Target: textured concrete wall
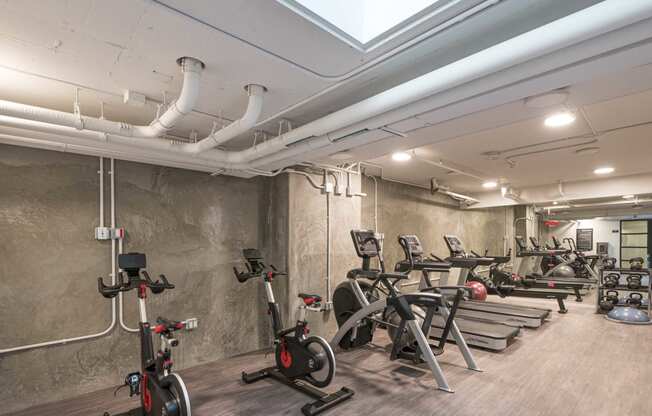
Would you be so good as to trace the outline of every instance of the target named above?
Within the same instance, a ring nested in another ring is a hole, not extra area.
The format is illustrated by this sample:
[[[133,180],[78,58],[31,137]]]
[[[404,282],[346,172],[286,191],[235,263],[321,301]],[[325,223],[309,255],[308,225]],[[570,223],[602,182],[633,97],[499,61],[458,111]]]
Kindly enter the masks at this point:
[[[202,173],[117,161],[116,166],[118,225],[127,228],[125,250],[146,252],[151,273],[165,273],[177,288],[149,299],[149,318],[161,315],[179,319],[199,317],[199,330],[180,334],[181,345],[176,352],[176,364],[181,368],[260,348],[269,344],[269,331],[262,288],[259,282],[238,283],[232,273],[232,266],[241,263],[241,247],[265,246],[272,261],[285,263],[287,250],[286,218],[283,213],[287,211],[287,178],[242,180],[234,178],[214,177]],[[0,349],[31,343],[87,334],[104,330],[110,324],[110,302],[97,293],[96,278],[110,273],[110,243],[94,241],[93,230],[98,223],[98,159],[2,145],[0,149],[0,261]],[[138,368],[139,351],[136,335],[116,329],[108,336],[96,340],[0,356],[0,400],[4,403],[1,413],[118,384],[127,372]],[[135,293],[126,295],[126,322],[136,327]]]
[[[425,249],[441,257],[447,257],[449,253],[443,239],[443,234],[454,234],[460,237],[468,250],[483,251],[487,248],[490,253],[504,254],[506,242],[509,238],[513,216],[511,208],[500,208],[484,210],[461,210],[455,201],[444,195],[438,194],[433,195],[427,190],[393,182],[378,180],[378,230],[385,234],[385,259],[388,269],[405,257],[397,241],[398,234],[414,234],[418,235]],[[374,228],[374,183],[370,178],[364,177],[361,189],[370,196],[362,200],[362,225],[366,228]]]
[[[291,175],[289,179],[289,254],[290,290],[289,294],[291,307],[290,316],[294,318],[297,304],[301,301],[297,298],[297,293],[304,292],[319,294],[326,297],[326,196],[311,186],[303,176]],[[350,230],[360,226],[361,204],[359,197],[348,198],[343,196],[332,196],[331,222],[332,226],[332,290],[345,279],[347,271],[360,265],[350,239]],[[309,313],[308,318],[313,334],[320,335],[328,339],[336,332],[337,327],[333,311],[321,313]],[[354,191],[359,191],[360,180],[356,177],[353,181]]]

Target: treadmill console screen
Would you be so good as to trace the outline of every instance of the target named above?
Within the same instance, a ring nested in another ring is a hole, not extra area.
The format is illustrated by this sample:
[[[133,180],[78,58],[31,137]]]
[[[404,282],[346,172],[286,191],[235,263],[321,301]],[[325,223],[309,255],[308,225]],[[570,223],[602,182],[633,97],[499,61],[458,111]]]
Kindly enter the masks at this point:
[[[452,257],[457,257],[462,256],[466,254],[463,244],[460,239],[456,236],[452,235],[444,235],[444,239],[448,247]]]
[[[377,239],[382,251],[382,242],[384,237],[382,233],[377,233],[372,230],[352,230],[351,233],[352,239],[358,256],[362,258],[367,257],[374,257],[378,255],[378,250],[373,240]]]
[[[519,251],[526,251],[527,249],[527,244],[524,238],[525,237],[520,236],[516,235],[518,236],[515,236],[516,243],[518,247]]]
[[[413,257],[421,257],[423,254],[423,248],[420,241],[416,235],[399,235],[398,240],[402,247],[403,245],[402,240],[404,240],[407,244],[410,252]]]

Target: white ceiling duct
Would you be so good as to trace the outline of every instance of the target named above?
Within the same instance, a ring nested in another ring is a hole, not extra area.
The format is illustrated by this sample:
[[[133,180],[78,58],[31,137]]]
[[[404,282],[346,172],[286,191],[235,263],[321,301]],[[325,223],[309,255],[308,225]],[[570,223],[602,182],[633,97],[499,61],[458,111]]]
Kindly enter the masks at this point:
[[[460,86],[464,94],[455,94],[455,100],[449,97],[440,106],[445,106],[457,101],[493,91],[517,81],[524,77],[505,79],[503,85],[489,80],[483,82],[485,77],[499,72],[506,76],[511,71],[520,71],[519,65],[538,58],[543,59],[557,51],[606,34],[614,34],[613,42],[598,42],[586,51],[590,58],[650,37],[652,29],[642,21],[652,17],[652,2],[624,2],[617,0],[606,0],[600,3],[491,47],[395,87],[260,144],[241,151],[226,151],[210,148],[219,142],[224,143],[229,137],[214,139],[209,136],[201,147],[193,143],[180,144],[161,139],[142,140],[109,131],[98,137],[97,133],[76,129],[80,124],[64,124],[55,116],[35,125],[23,122],[28,120],[11,119],[11,125],[29,130],[35,127],[41,131],[55,124],[66,126],[55,129],[58,135],[77,133],[77,139],[90,132],[88,145],[114,152],[122,152],[132,157],[137,153],[150,158],[157,154],[189,164],[195,163],[199,165],[212,164],[216,170],[243,171],[299,159],[308,160],[316,150],[327,149],[333,152],[341,145],[362,146],[379,139],[360,134],[400,120],[400,114],[413,111],[408,105],[414,103],[422,105],[419,101],[444,92],[448,96]],[[561,56],[556,56],[551,63],[556,69],[583,59],[571,53]],[[622,38],[614,31],[640,22],[644,27]],[[38,118],[4,111],[6,107],[0,106],[0,114],[31,120]],[[77,121],[78,115],[68,115],[62,118],[67,122]],[[33,107],[39,115],[41,110],[52,111]],[[117,123],[108,122],[114,128]],[[250,91],[250,99],[254,96]]]
[[[183,86],[178,98],[169,106],[165,112],[146,126],[133,126],[127,123],[86,116],[79,113],[71,113],[0,100],[0,114],[7,116],[74,128],[78,130],[85,130],[129,137],[136,137],[153,138],[161,136],[173,127],[183,117],[192,111],[196,104],[199,93],[201,73],[204,67],[202,62],[194,58],[182,57],[177,60],[183,74]]]

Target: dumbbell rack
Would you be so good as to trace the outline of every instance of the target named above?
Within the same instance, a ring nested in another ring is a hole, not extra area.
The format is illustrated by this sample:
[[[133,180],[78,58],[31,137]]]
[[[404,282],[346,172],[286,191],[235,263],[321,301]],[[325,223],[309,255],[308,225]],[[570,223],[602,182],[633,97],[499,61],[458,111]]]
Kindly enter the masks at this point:
[[[606,287],[604,284],[604,278],[605,274],[617,273],[621,279],[626,275],[633,274],[647,275],[648,279],[647,290],[647,310],[648,316],[652,317],[652,269],[642,269],[634,270],[627,268],[613,268],[609,269],[599,268],[599,274],[598,289],[597,293],[596,308],[596,313],[605,313],[599,306],[600,301],[607,290],[613,290],[619,292],[626,292],[630,293],[634,292],[643,293],[646,288],[642,287],[638,289],[631,289],[626,285],[618,284],[614,287]]]

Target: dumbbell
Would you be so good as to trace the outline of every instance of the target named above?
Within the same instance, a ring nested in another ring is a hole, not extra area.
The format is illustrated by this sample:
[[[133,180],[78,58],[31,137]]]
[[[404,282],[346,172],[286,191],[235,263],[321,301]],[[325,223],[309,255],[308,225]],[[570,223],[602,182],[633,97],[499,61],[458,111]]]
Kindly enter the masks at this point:
[[[620,275],[616,273],[610,273],[604,277],[604,286],[608,288],[613,288],[617,286],[619,282],[620,278]]]
[[[627,277],[627,285],[629,289],[637,290],[641,287],[642,275],[632,274]]]
[[[626,302],[627,305],[633,307],[638,308],[641,306],[643,297],[642,293],[632,292]]]

